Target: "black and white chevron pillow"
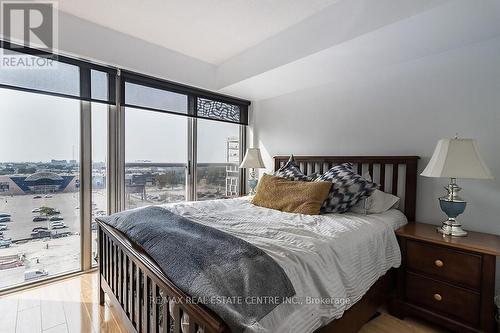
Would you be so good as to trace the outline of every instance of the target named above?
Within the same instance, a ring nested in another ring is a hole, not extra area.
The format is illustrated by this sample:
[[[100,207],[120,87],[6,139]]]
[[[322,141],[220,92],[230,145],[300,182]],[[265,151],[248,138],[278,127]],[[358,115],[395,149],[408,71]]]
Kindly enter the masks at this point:
[[[312,181],[315,179],[306,175],[300,170],[300,166],[295,162],[293,155],[291,155],[289,159],[285,165],[284,165],[275,172],[274,171],[274,176],[281,177],[289,180],[296,181]]]
[[[333,167],[322,175],[315,179],[315,181],[331,181],[333,184],[328,196],[321,208],[321,213],[344,213],[362,199],[371,195],[373,191],[377,188],[377,184],[371,182],[356,173],[352,170],[353,166],[351,163],[344,163]]]

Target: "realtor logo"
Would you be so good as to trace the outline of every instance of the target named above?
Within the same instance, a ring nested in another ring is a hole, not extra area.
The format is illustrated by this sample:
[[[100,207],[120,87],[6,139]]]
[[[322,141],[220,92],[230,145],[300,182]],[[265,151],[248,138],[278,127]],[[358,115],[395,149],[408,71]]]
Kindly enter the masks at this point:
[[[57,48],[57,3],[54,1],[0,1],[1,13],[1,23],[0,27],[3,40],[12,42],[11,49],[13,51],[18,48],[28,47],[43,51],[38,54],[33,54],[31,61],[39,61],[38,65],[35,64],[34,67],[44,67],[36,56],[47,58],[54,60],[54,56],[47,56],[46,52],[51,52]],[[14,52],[10,52],[5,48],[2,56],[14,56],[18,57],[21,55]],[[2,67],[6,67],[5,59],[2,59]],[[26,58],[22,63],[27,63],[31,60]],[[14,44],[19,44],[18,47]]]
[[[14,42],[21,42],[24,46],[35,47],[44,51],[51,51],[54,49],[56,40],[56,3],[52,1],[35,2],[15,1],[0,1],[1,5],[2,34],[4,39]]]

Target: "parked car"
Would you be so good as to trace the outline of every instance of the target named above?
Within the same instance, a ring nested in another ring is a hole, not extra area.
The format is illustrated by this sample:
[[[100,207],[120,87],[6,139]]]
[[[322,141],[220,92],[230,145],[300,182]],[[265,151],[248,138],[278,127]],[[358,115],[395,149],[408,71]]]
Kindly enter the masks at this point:
[[[43,270],[37,269],[38,270],[26,271],[24,275],[24,280],[26,281],[44,277],[48,275],[48,271],[47,270]]]
[[[1,219],[0,217],[0,222],[11,222],[11,218],[9,217],[2,217]]]
[[[99,210],[95,212],[92,214],[96,217],[106,216],[107,215],[105,211],[101,210]]]
[[[58,232],[52,233],[51,237],[53,238],[57,238],[66,237],[72,234],[70,233],[72,232],[67,231],[65,232]]]
[[[53,216],[48,220],[53,221],[60,221],[64,220],[64,218],[60,216]]]
[[[33,222],[38,222],[47,221],[48,219],[47,217],[41,216],[37,216],[33,217]]]
[[[0,213],[0,218],[9,217],[11,217],[11,215],[7,213],[2,213],[4,212]]]
[[[41,210],[40,206],[39,208],[35,208],[30,212],[35,213],[39,213]]]
[[[12,242],[10,238],[8,239],[0,239],[0,248],[6,248],[11,247],[9,246],[13,243]]]
[[[52,195],[46,194],[48,195],[43,196],[46,198],[52,198]]]
[[[37,195],[32,198],[34,199],[39,199],[43,197],[41,195]]]
[[[67,227],[64,223],[60,224],[59,223],[57,224],[52,224],[51,227],[53,229],[60,229],[67,228]]]
[[[48,231],[48,228],[46,227],[36,227],[32,229],[32,232],[37,232],[41,230]]]
[[[35,232],[31,232],[31,238],[36,239],[42,238],[51,237],[51,232],[47,230],[39,230]]]
[[[8,229],[7,225],[3,224],[0,224],[0,231],[3,231]]]

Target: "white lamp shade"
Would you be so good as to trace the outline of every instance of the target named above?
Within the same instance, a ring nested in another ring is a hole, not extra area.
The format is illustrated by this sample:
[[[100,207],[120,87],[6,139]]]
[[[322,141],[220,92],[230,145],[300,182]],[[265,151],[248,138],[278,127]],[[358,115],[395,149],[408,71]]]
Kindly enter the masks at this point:
[[[260,150],[259,148],[248,148],[246,152],[245,156],[240,166],[240,168],[265,168],[261,155]]]
[[[433,177],[464,178],[477,179],[493,179],[493,176],[480,155],[476,140],[472,139],[466,139],[457,138],[453,139],[443,139],[439,140],[432,156],[427,166],[421,174],[422,176]]]

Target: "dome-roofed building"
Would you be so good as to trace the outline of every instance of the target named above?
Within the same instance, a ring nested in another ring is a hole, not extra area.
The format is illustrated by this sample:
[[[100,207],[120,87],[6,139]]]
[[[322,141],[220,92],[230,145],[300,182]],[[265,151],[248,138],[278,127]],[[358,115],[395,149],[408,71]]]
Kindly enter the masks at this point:
[[[33,174],[25,178],[25,181],[33,182],[40,181],[62,181],[63,179],[61,176],[55,173],[47,171],[42,171]]]
[[[62,175],[49,171],[43,170],[27,176],[9,176],[10,180],[20,189],[14,194],[41,193],[67,192],[68,191],[72,192],[78,190],[79,184],[77,177],[73,175]]]
[[[41,171],[30,175],[24,179],[25,184],[29,187],[30,191],[34,193],[45,193],[56,192],[60,191],[62,185],[64,181],[63,177],[55,173],[47,171]]]

